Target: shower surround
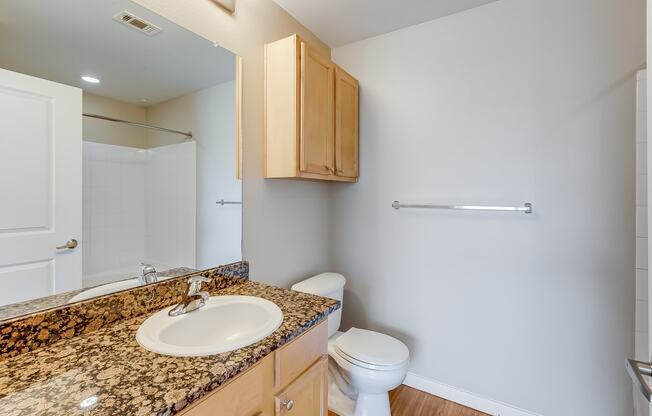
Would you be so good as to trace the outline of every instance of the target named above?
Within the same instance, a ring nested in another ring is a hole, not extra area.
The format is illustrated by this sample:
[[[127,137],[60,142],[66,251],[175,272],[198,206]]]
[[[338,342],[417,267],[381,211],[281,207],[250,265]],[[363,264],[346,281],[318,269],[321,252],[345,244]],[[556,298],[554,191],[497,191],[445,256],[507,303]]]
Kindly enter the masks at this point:
[[[195,268],[196,178],[196,145],[193,141],[147,149],[143,149],[89,142],[83,142],[83,224],[82,231],[83,267],[83,286],[90,287],[112,282],[140,274],[140,262],[153,264],[160,270],[181,266]]]

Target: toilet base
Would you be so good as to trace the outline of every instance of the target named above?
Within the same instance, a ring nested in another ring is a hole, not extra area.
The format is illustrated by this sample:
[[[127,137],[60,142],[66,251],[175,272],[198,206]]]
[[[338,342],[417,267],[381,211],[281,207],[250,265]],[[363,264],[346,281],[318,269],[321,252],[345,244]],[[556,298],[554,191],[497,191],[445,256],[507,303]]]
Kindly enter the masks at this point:
[[[389,397],[388,393],[378,394],[371,394],[359,393],[357,399],[354,416],[391,416]]]
[[[388,393],[380,394],[367,394],[361,393],[357,395],[357,400],[352,399],[343,393],[334,381],[329,380],[328,405],[329,410],[340,416],[391,416],[389,398]]]

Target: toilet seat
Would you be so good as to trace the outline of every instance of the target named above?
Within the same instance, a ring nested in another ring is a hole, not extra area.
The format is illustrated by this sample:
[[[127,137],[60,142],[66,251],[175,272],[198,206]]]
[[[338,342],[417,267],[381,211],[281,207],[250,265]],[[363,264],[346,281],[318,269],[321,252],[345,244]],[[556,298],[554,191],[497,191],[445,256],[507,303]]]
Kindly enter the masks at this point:
[[[372,331],[355,328],[351,328],[350,330],[337,337],[334,342],[334,352],[342,358],[352,364],[363,368],[380,371],[391,371],[400,369],[406,366],[409,360],[409,350],[402,342],[394,338],[384,334]]]

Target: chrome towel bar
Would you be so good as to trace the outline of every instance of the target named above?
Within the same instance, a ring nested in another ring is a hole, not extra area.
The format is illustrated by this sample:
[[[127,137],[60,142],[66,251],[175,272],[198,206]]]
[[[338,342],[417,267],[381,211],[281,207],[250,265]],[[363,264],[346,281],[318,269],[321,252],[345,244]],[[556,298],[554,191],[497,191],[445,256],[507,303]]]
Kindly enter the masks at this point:
[[[522,206],[493,206],[485,205],[487,206],[464,205],[443,205],[421,204],[403,204],[398,201],[393,201],[392,207],[397,210],[404,208],[431,209],[452,210],[490,211],[499,211],[522,212],[526,214],[530,214],[534,211],[531,203],[526,203]]]
[[[222,200],[215,201],[217,202],[215,203],[222,206],[227,205],[241,205],[242,203],[243,202],[235,201],[226,201],[222,199]]]

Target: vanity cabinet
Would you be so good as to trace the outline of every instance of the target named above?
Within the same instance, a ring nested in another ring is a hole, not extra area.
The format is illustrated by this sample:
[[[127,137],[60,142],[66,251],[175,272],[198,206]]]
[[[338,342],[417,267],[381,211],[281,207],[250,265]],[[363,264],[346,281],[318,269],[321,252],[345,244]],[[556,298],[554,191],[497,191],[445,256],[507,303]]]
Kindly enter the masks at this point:
[[[333,181],[356,182],[358,177],[358,105],[359,85],[357,80],[295,35],[265,45],[265,93],[264,102],[265,178],[294,178]]]
[[[251,368],[180,413],[185,416],[328,416],[328,394],[327,321],[325,321],[267,356]]]

